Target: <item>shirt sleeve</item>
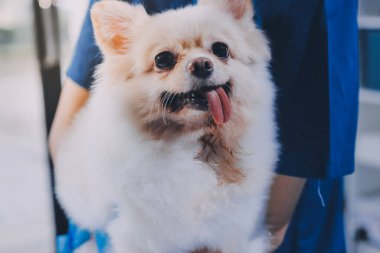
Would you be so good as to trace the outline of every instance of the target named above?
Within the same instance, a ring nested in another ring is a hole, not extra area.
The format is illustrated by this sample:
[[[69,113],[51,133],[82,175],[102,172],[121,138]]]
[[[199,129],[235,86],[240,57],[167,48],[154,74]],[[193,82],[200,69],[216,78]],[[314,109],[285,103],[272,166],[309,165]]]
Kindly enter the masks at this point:
[[[90,10],[93,4],[99,0],[90,0],[89,8],[88,9],[84,21],[70,66],[67,71],[67,76],[75,82],[84,88],[90,89],[92,84],[94,80],[93,76],[97,65],[102,62],[102,56],[98,47],[95,42],[94,34],[90,16]]]

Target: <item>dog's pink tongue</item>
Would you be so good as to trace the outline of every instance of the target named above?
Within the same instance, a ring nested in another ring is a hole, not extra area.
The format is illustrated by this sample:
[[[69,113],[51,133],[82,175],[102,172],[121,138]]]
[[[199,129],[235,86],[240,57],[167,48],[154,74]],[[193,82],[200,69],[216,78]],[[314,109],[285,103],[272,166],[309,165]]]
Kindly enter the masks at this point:
[[[220,87],[215,90],[210,91],[206,93],[206,95],[210,110],[215,123],[218,125],[228,122],[231,116],[231,105],[228,97],[226,93],[222,87]]]

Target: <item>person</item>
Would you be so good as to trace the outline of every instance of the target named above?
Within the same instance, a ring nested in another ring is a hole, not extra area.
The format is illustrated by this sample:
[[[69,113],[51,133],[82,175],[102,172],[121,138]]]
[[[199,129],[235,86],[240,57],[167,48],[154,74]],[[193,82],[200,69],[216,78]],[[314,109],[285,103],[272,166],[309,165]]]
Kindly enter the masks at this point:
[[[343,176],[354,172],[354,153],[357,123],[358,103],[358,56],[357,19],[357,0],[282,0],[253,0],[255,9],[255,21],[264,31],[269,39],[272,51],[271,69],[274,81],[278,88],[277,109],[277,117],[280,141],[282,149],[268,204],[266,219],[268,228],[272,234],[272,241],[277,253],[346,253],[344,234],[343,209]],[[58,146],[75,115],[87,101],[92,83],[94,69],[102,60],[94,41],[89,11],[86,16],[73,59],[63,88],[54,122],[51,131],[49,146],[54,159]],[[195,0],[143,0],[147,13],[154,13],[191,4],[195,4]],[[90,0],[90,7],[94,4],[95,0]],[[136,4],[141,1],[128,1]],[[83,241],[89,236],[85,233]]]

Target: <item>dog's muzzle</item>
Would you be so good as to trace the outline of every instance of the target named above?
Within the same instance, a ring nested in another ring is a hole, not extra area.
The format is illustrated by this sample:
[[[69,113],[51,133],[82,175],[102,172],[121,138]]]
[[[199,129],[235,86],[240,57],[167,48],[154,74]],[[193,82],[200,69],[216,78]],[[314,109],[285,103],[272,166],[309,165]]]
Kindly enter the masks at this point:
[[[231,115],[231,110],[230,97],[232,89],[230,81],[222,85],[205,86],[199,89],[190,91],[185,93],[179,93],[163,92],[160,99],[161,103],[164,108],[168,110],[172,113],[178,112],[185,108],[204,111],[210,111],[210,112],[215,123],[218,125],[225,123],[230,119]]]

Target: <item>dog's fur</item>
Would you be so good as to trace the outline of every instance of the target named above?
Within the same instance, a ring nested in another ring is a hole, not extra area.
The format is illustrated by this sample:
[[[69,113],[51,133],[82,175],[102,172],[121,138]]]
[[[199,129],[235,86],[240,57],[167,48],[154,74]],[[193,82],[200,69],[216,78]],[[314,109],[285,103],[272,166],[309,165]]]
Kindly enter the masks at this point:
[[[262,221],[261,216],[277,155],[274,116],[274,88],[267,69],[270,54],[267,42],[263,34],[254,26],[251,0],[201,0],[198,5],[148,16],[143,7],[115,1],[102,1],[92,8],[92,17],[96,40],[104,55],[104,61],[97,70],[95,88],[88,103],[78,116],[60,148],[56,162],[57,195],[68,215],[82,227],[90,229],[105,228],[109,233],[114,253],[170,253],[191,252],[205,247],[225,253],[260,253],[265,251],[266,243],[263,228],[261,236],[253,233]],[[223,124],[215,124],[208,110],[197,110],[187,106],[176,112],[168,110],[162,103],[162,92],[187,92],[201,85],[225,84],[228,80],[232,85],[229,97],[232,109],[231,119]],[[207,57],[214,64],[214,72],[207,81],[201,82],[190,75],[186,69],[188,62],[198,57]],[[177,62],[173,69],[165,71],[156,68],[154,59],[157,54],[167,50],[175,53]],[[230,46],[230,58],[222,60],[211,53],[210,46],[218,40]]]

